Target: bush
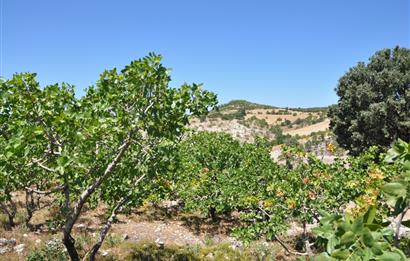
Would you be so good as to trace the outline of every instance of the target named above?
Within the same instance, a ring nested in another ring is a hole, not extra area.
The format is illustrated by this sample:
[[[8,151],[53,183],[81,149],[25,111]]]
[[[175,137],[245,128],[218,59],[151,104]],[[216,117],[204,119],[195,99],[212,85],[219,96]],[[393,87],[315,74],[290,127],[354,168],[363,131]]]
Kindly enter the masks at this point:
[[[249,126],[253,124],[261,128],[268,128],[269,126],[269,125],[265,119],[260,119],[254,116],[252,116],[244,122],[245,127],[246,126]]]
[[[41,248],[33,250],[28,253],[27,260],[30,261],[65,261],[69,259],[68,256],[65,251],[64,246],[61,242],[55,241],[57,242],[51,241]]]

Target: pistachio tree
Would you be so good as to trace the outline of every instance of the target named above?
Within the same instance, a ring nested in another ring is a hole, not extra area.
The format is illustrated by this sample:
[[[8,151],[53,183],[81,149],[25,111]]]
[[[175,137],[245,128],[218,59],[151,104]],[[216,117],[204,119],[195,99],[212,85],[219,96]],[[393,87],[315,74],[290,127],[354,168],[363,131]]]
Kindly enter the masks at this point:
[[[51,85],[41,89],[35,78],[35,74],[25,73],[14,75],[12,79],[0,83],[0,148],[0,198],[1,210],[7,214],[10,228],[14,225],[14,217],[16,213],[16,206],[11,193],[17,191],[26,193],[27,223],[35,210],[34,197],[60,191],[64,188],[57,185],[57,174],[51,171],[43,164],[57,160],[60,154],[59,143],[64,134],[62,130],[64,122],[68,120],[68,112],[75,103],[74,92],[72,86],[66,84],[60,85]]]
[[[220,214],[229,214],[233,208],[232,203],[235,199],[226,196],[224,190],[233,179],[243,157],[242,148],[240,143],[232,138],[229,134],[221,133],[200,132],[200,133],[193,135],[184,141],[179,148],[180,154],[180,166],[177,171],[176,176],[176,189],[179,197],[184,203],[186,210],[198,210],[202,213],[211,217],[215,222]]]
[[[409,221],[402,221],[410,207],[409,200],[410,148],[409,142],[398,140],[388,152],[385,158],[385,162],[391,165],[396,165],[400,167],[392,176],[387,177],[387,181],[382,187],[383,194],[376,198],[377,201],[369,202],[366,213],[356,217],[347,212],[345,216],[334,214],[323,214],[319,227],[313,229],[313,233],[317,236],[317,245],[323,248],[323,252],[312,259],[315,260],[408,260],[400,246],[400,230],[401,226],[410,227]],[[382,204],[385,199],[391,207],[392,211],[386,215],[384,214],[385,206]],[[389,226],[392,222],[395,226],[395,232]],[[372,172],[370,176],[375,177],[377,173]],[[377,176],[381,177],[380,172]]]
[[[63,242],[71,259],[80,260],[73,235],[73,228],[86,204],[94,206],[101,202],[107,203],[110,210],[96,243],[85,256],[93,261],[118,213],[125,208],[137,205],[144,198],[144,186],[148,186],[155,176],[167,171],[172,160],[173,145],[180,140],[190,116],[205,114],[217,102],[214,94],[203,90],[196,84],[189,85],[185,84],[178,89],[169,87],[170,79],[167,69],[161,63],[161,57],[151,53],[148,56],[132,62],[119,72],[115,69],[104,71],[95,85],[88,88],[82,98],[76,98],[72,87],[68,85],[40,87],[33,74],[19,74],[2,84],[0,116],[5,123],[1,128],[5,128],[8,135],[1,140],[16,150],[10,159],[7,150],[2,149],[1,154],[2,163],[1,167],[2,175],[21,177],[34,175],[47,183],[40,188],[48,190],[39,191],[36,184],[16,184],[15,189],[22,185],[36,192],[55,193],[60,202],[63,232]],[[23,96],[24,90],[29,90]]]

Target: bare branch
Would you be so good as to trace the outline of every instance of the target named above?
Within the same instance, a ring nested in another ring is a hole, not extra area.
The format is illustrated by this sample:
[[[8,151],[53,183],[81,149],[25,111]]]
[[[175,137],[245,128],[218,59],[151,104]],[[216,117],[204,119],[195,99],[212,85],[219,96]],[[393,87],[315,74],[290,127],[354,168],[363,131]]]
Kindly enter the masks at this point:
[[[144,111],[144,114],[146,114],[150,108],[154,105],[154,102],[151,102],[146,108]]]
[[[275,239],[285,250],[287,252],[294,255],[307,256],[310,254],[308,253],[303,253],[292,250],[275,234],[274,237]],[[271,217],[271,215],[266,212],[263,208],[259,207],[257,208],[263,212],[263,213],[269,217]]]
[[[121,212],[123,207],[128,201],[132,195],[132,193],[131,193],[126,197],[121,199],[118,203],[113,209],[110,216],[102,228],[100,232],[100,235],[98,240],[97,241],[88,253],[84,256],[83,260],[87,260],[89,256],[89,260],[95,260],[95,257],[109,231],[118,213]],[[136,185],[147,175],[143,174],[138,178],[134,184],[135,185]]]
[[[399,247],[400,241],[400,232],[401,224],[405,215],[410,208],[410,202],[409,205],[406,207],[405,208],[400,215],[398,220],[396,224],[396,228],[394,241],[394,245],[397,247]]]
[[[303,253],[292,250],[288,247],[286,245],[277,235],[274,235],[275,240],[284,248],[286,252],[294,255],[307,256],[308,256],[308,253]]]
[[[47,161],[40,162],[40,160],[35,159],[34,158],[35,162],[33,162],[42,168],[50,172],[57,172],[56,170],[48,167],[44,165],[43,164]]]
[[[56,187],[48,191],[42,191],[34,189],[29,187],[25,187],[25,189],[29,192],[33,192],[37,194],[46,195],[47,195],[60,191],[64,190],[66,187],[66,185],[59,185],[61,186],[56,186]]]
[[[110,216],[107,221],[104,225],[100,232],[100,234],[99,238],[92,248],[91,249],[85,256],[83,259],[84,260],[88,259],[88,255],[90,257],[89,260],[93,261],[98,251],[102,245],[103,242],[108,233],[108,232],[116,218],[118,212],[121,211],[122,207],[125,203],[127,199],[122,199],[114,208],[112,211]]]

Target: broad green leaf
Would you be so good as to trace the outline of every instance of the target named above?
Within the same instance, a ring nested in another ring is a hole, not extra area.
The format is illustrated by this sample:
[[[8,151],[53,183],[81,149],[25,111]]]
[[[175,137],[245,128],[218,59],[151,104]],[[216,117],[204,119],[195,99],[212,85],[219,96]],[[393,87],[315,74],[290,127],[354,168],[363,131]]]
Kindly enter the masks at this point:
[[[332,253],[335,249],[336,245],[340,242],[339,241],[336,237],[336,236],[333,235],[333,236],[329,238],[327,243],[326,250],[328,253]]]
[[[403,260],[403,261],[405,260],[401,258],[403,257],[397,253],[384,251],[382,255],[378,257],[377,256],[377,260],[384,261],[399,261]]]
[[[375,242],[373,237],[369,229],[365,228],[363,231],[362,239],[364,244],[368,247],[372,247],[373,246]]]
[[[351,228],[352,232],[357,234],[362,232],[363,230],[363,217],[359,217],[357,218],[353,221],[352,226]]]
[[[338,249],[331,253],[331,256],[335,258],[342,259],[344,260],[348,258],[350,254],[350,251],[348,250],[344,250]]]
[[[364,223],[368,223],[369,224],[373,223],[374,219],[376,215],[376,206],[372,205],[374,206],[370,206],[363,219]]]
[[[407,191],[405,186],[403,184],[396,182],[392,182],[383,186],[382,188],[384,192],[395,196],[399,196],[403,197],[406,196]]]
[[[347,231],[345,234],[344,233],[340,240],[340,243],[346,245],[353,243],[355,240],[356,235],[355,233],[351,231]]]
[[[371,248],[371,249],[375,256],[376,255],[382,255],[383,251],[379,243],[375,242],[377,243],[374,243],[372,247]]]

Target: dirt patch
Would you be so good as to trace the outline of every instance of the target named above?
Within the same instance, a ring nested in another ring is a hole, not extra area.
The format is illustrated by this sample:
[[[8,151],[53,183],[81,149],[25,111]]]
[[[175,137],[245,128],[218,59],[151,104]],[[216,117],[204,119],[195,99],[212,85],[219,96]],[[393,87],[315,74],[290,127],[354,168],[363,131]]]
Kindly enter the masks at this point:
[[[139,241],[160,241],[169,246],[169,244],[182,246],[189,245],[203,245],[204,241],[202,237],[194,234],[190,230],[183,226],[182,222],[173,221],[169,222],[160,221],[146,222],[148,221],[136,223],[132,221],[129,221],[125,223],[119,223],[115,224],[112,228],[112,233],[123,235],[128,237],[130,241],[138,242]]]
[[[287,130],[283,133],[288,134],[289,134],[293,136],[298,135],[300,136],[309,135],[314,132],[323,131],[324,131],[328,130],[330,121],[331,120],[327,119],[322,122],[321,122],[311,125],[296,129],[291,129]]]
[[[320,114],[316,113],[312,113],[296,111],[288,110],[288,114],[268,114],[272,112],[277,112],[281,109],[253,109],[255,110],[251,110],[247,111],[246,119],[250,118],[254,116],[259,119],[264,119],[268,124],[272,125],[279,124],[284,121],[288,120],[291,122],[293,122],[299,118],[300,119],[304,119],[308,117],[310,115],[314,116],[318,116]],[[281,119],[281,121],[277,120]]]

